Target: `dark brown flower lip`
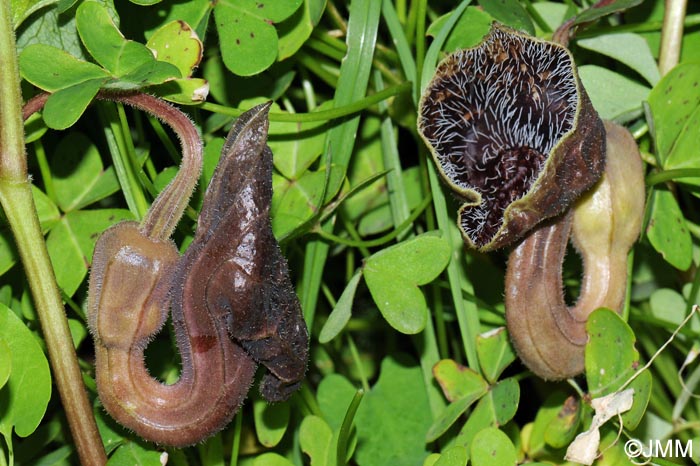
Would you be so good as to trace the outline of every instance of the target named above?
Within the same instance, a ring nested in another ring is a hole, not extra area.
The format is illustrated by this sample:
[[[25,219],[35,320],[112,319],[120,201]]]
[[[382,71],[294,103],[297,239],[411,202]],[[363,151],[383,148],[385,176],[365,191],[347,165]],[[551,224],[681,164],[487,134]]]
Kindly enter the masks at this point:
[[[571,53],[561,45],[531,37],[496,23],[478,46],[453,53],[440,63],[419,104],[418,130],[431,152],[443,179],[464,203],[460,209],[458,222],[466,244],[484,251],[496,249],[513,243],[542,220],[562,212],[600,177],[604,163],[604,129],[579,80]]]

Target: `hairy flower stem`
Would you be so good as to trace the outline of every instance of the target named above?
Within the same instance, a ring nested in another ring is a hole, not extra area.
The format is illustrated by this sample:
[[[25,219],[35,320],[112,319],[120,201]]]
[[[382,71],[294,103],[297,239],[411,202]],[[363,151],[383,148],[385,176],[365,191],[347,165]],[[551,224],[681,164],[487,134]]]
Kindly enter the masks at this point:
[[[165,121],[176,133],[180,139],[182,150],[182,162],[178,173],[169,185],[159,194],[141,223],[141,231],[151,239],[166,240],[171,236],[185,209],[194,190],[201,171],[202,161],[202,148],[201,137],[192,123],[184,113],[161,100],[146,94],[120,95],[113,95],[99,94],[98,97],[124,103],[149,112]]]
[[[20,85],[15,42],[11,19],[10,2],[4,2],[0,8],[0,200],[13,234],[32,294],[46,343],[54,379],[58,388],[80,460],[83,465],[102,465],[106,463],[106,456],[92,412],[92,408],[82,383],[82,377],[61,298],[41,230],[31,191],[28,175],[24,147],[24,129],[22,121]]]
[[[126,104],[147,112],[159,118],[171,127],[180,139],[182,150],[182,163],[178,173],[169,185],[162,191],[149,210],[140,227],[143,234],[154,240],[164,241],[170,237],[181,217],[193,192],[200,175],[202,163],[202,152],[201,139],[197,130],[189,119],[184,113],[160,99],[141,93],[117,93],[102,91],[97,95],[97,99],[112,101]],[[22,115],[25,119],[43,108],[49,95],[41,94],[29,100],[24,107]]]

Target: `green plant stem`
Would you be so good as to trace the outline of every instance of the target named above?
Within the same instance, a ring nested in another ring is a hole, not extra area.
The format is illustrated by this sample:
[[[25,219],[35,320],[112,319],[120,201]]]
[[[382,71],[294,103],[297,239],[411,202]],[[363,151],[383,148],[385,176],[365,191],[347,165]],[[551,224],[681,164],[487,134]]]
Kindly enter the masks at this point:
[[[353,360],[356,366],[361,383],[364,391],[369,393],[370,389],[369,383],[364,370],[359,352],[356,346],[352,337],[349,333],[346,333],[347,340],[349,349]]]
[[[301,286],[298,292],[306,324],[308,328],[313,328],[313,324],[318,300],[318,291],[321,285],[325,261],[329,251],[330,245],[324,241],[320,240],[313,240],[306,244],[304,259],[304,265]],[[330,234],[334,227],[335,218],[332,218],[322,223],[321,228],[324,233]]]
[[[24,147],[24,131],[22,119],[22,103],[15,43],[9,2],[4,2],[0,8],[0,200],[15,239],[31,291],[48,351],[54,379],[58,388],[80,460],[83,465],[102,465],[106,463],[106,456],[85,389],[60,295],[39,223],[28,177]]]
[[[678,64],[680,56],[681,46],[683,37],[684,21],[687,5],[687,0],[666,0],[665,5],[664,21],[662,31],[659,58],[659,70],[662,77]]]
[[[30,287],[48,350],[54,378],[58,387],[65,410],[82,464],[87,465],[100,465],[105,463],[106,458],[93,416],[91,407],[81,382],[82,377],[74,350],[68,324],[55,280],[35,209],[29,182],[10,184],[3,180],[0,184],[0,200],[12,229]]]
[[[426,59],[426,51],[425,47],[426,37],[426,26],[427,4],[427,0],[417,0],[418,8],[416,18],[416,28],[415,33],[416,37],[415,42],[416,67],[417,73],[416,79],[418,83],[422,82],[422,74],[424,71],[423,66]]]
[[[229,466],[237,466],[240,452],[240,446],[242,427],[242,414],[240,411],[234,418],[234,424],[232,445],[231,452],[231,458]]]
[[[700,169],[696,168],[685,168],[681,169],[671,169],[658,172],[654,172],[647,176],[645,183],[648,186],[652,186],[666,182],[683,178],[696,178],[700,177]]]
[[[57,203],[57,198],[55,192],[52,175],[43,144],[40,139],[33,143],[36,158],[42,178],[46,194],[52,202]]]
[[[333,295],[329,287],[324,283],[322,283],[321,288],[322,291],[331,308],[335,308],[337,301]]]
[[[268,120],[278,122],[295,122],[299,123],[323,121],[331,120],[356,114],[388,98],[410,91],[412,86],[412,82],[405,82],[398,85],[389,87],[369,96],[354,101],[350,104],[327,110],[307,113],[289,113],[271,112]],[[228,107],[221,105],[205,102],[199,108],[215,113],[228,115],[236,117],[241,115],[245,110]]]
[[[390,232],[378,238],[371,240],[361,241],[340,237],[322,228],[312,230],[326,240],[352,247],[362,247],[367,248],[381,246],[391,241],[397,237],[420,216],[433,199],[428,195],[419,205],[409,217],[396,228]]]
[[[12,25],[10,19],[9,2],[4,2],[0,7],[0,29],[0,76],[2,80],[0,87],[0,181],[11,183],[27,183],[27,167],[24,155],[24,129],[21,110],[22,103],[19,85],[19,74]]]
[[[336,464],[340,466],[346,465],[347,448],[351,441],[351,430],[354,418],[365,392],[362,390],[358,390],[355,394],[347,410],[342,424],[339,431],[336,452]]]

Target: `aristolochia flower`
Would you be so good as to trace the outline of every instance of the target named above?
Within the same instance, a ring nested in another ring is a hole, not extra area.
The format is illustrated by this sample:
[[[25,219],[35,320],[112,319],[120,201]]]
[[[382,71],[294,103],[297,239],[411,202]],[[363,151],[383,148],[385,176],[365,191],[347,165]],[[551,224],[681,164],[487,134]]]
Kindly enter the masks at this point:
[[[520,238],[541,220],[561,213],[599,178],[604,167],[605,149],[605,131],[579,80],[573,59],[568,50],[560,45],[521,34],[503,26],[495,24],[478,46],[454,53],[440,63],[420,102],[419,109],[418,130],[431,150],[443,178],[464,202],[459,212],[459,225],[467,245],[486,251],[505,246]]]

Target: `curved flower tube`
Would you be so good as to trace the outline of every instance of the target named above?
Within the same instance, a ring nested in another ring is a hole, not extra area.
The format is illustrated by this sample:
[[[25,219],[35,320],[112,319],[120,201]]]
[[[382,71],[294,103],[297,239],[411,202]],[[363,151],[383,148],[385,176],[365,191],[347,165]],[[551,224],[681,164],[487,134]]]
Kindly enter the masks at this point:
[[[618,312],[622,310],[627,286],[627,255],[640,233],[644,208],[644,173],[638,149],[634,140],[626,129],[611,122],[605,122],[607,137],[607,161],[605,173],[594,189],[582,197],[564,217],[540,226],[521,242],[510,255],[507,268],[505,301],[507,326],[513,343],[522,361],[536,374],[545,379],[554,380],[568,378],[584,371],[584,350],[588,337],[585,328],[588,315],[599,307],[607,307]],[[584,273],[580,295],[574,306],[568,307],[563,298],[561,270],[570,236],[583,262]]]

